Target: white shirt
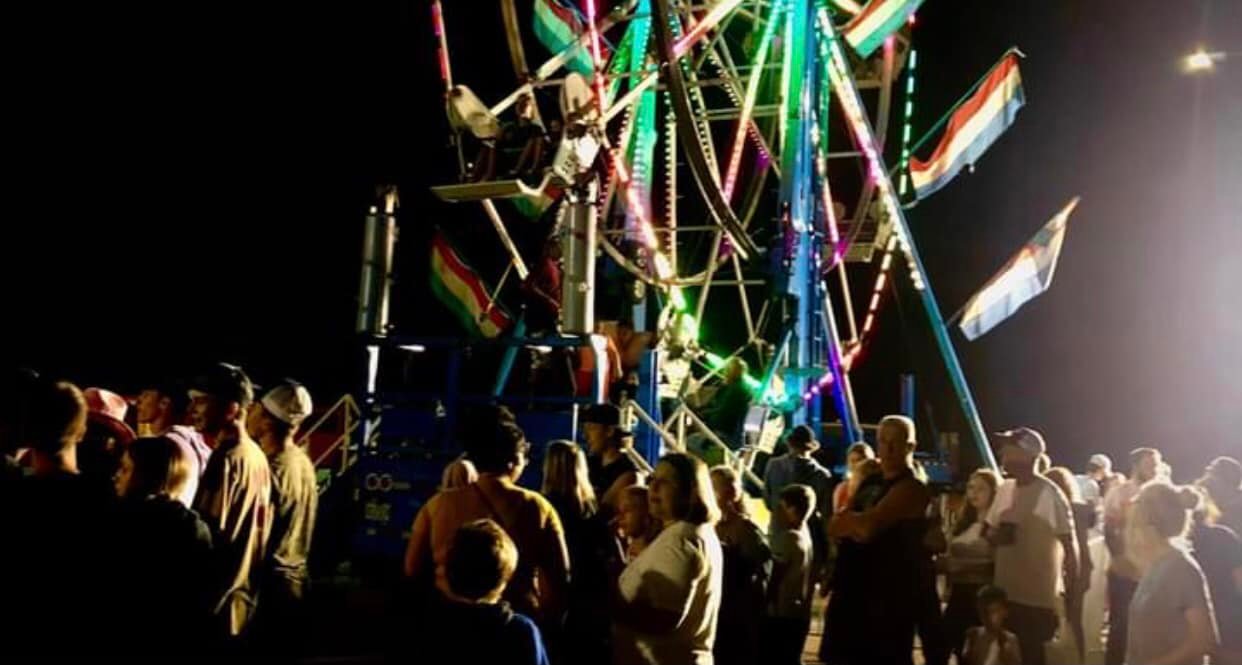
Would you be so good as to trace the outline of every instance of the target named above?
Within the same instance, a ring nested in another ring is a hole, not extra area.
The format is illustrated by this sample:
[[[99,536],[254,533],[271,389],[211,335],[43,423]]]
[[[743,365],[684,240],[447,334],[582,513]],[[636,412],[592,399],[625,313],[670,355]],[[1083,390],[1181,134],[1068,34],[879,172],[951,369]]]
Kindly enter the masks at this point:
[[[614,624],[614,662],[618,665],[663,665],[668,664],[711,665],[718,613],[722,592],[723,555],[714,527],[709,524],[696,526],[681,520],[666,527],[652,543],[626,567],[619,579],[620,595],[628,602],[637,602],[680,614],[681,620],[671,632],[662,634],[643,633],[622,624]]]

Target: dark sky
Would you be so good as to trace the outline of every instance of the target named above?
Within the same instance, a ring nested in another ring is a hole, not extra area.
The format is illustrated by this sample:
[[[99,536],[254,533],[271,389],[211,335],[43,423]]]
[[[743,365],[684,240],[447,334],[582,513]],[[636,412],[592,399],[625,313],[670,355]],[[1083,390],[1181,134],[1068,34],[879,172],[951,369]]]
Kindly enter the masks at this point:
[[[49,4],[5,20],[8,63],[5,220],[0,252],[0,290],[6,307],[7,356],[85,382],[129,388],[137,376],[222,358],[243,362],[262,380],[294,375],[322,394],[347,390],[360,367],[351,336],[363,213],[375,183],[392,181],[403,187],[403,236],[414,245],[431,224],[455,214],[427,196],[426,187],[451,176],[425,1],[312,4],[172,3],[130,8]],[[910,215],[930,278],[945,313],[952,312],[1069,197],[1082,194],[1052,290],[982,340],[958,346],[989,429],[1027,423],[1042,427],[1060,459],[1077,466],[1096,448],[1119,454],[1139,443],[1160,445],[1188,475],[1211,454],[1242,448],[1242,53],[1242,1],[1194,0],[1182,2],[1073,0],[927,0],[914,34],[920,57],[915,128],[925,128],[1012,44],[1023,48],[1027,104],[1014,127],[978,165]],[[474,53],[496,48],[496,22],[491,2],[469,0],[485,18],[449,30]],[[1178,71],[1178,58],[1200,43],[1237,54],[1210,77],[1187,77]],[[480,78],[509,76],[507,61]],[[405,287],[423,289],[421,276]]]

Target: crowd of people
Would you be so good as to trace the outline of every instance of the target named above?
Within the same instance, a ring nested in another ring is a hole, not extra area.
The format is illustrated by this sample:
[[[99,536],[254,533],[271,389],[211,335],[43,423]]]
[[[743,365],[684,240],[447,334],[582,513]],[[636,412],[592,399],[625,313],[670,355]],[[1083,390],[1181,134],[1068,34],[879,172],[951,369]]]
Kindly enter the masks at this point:
[[[113,391],[49,379],[25,369],[6,376],[0,431],[3,459],[0,475],[0,570],[4,571],[0,600],[5,609],[0,634],[13,661],[82,662],[84,658],[133,662],[221,662],[263,653],[266,660],[293,661],[310,578],[308,562],[319,494],[313,463],[294,439],[299,426],[314,408],[307,388],[289,379],[274,384],[256,401],[252,382],[240,367],[218,363],[187,382],[150,381],[132,401]]]
[[[1146,665],[1161,663],[1240,663],[1239,634],[1220,628],[1242,626],[1242,543],[1232,526],[1242,517],[1242,468],[1232,457],[1217,458],[1194,486],[1176,486],[1158,451],[1145,447],[1132,453],[1132,477],[1113,473],[1108,458],[1096,454],[1082,476],[1051,463],[1042,435],[1027,427],[997,434],[993,442],[1003,471],[974,470],[960,492],[934,492],[915,457],[915,424],[902,415],[883,418],[874,448],[862,442],[850,447],[845,477],[837,479],[815,456],[819,445],[811,428],[797,427],[785,437],[786,453],[766,461],[761,497],[771,519],[762,526],[753,514],[743,469],[724,464],[709,469],[698,457],[683,453],[665,454],[648,475],[635,463],[620,409],[608,404],[591,407],[585,417],[585,448],[571,441],[550,442],[544,457],[542,494],[517,486],[531,448],[511,413],[500,406],[472,416],[463,456],[446,469],[444,487],[420,510],[412,530],[404,569],[420,599],[421,638],[432,662],[699,664],[801,663],[807,644],[817,592],[827,598],[818,658],[828,664],[911,663],[918,649],[928,665],[1083,662],[1088,641],[1082,610],[1094,567],[1108,568],[1107,662]],[[1090,543],[1106,535],[1105,561],[1092,556]],[[1054,653],[1054,641],[1071,649]]]
[[[691,453],[668,453],[652,468],[637,456],[620,407],[601,403],[586,410],[583,445],[562,439],[545,446],[540,491],[518,486],[532,449],[511,411],[493,406],[462,419],[463,455],[444,469],[441,489],[420,508],[411,529],[403,569],[417,606],[412,632],[417,662],[569,664],[801,663],[816,607],[825,607],[818,659],[827,664],[910,663],[917,648],[928,665],[1080,662],[1106,631],[1105,663],[1242,664],[1242,465],[1230,457],[1216,458],[1193,485],[1176,485],[1159,449],[1139,448],[1130,453],[1130,477],[1114,472],[1107,456],[1094,455],[1081,476],[1052,463],[1042,435],[1027,427],[996,434],[993,442],[1004,475],[988,468],[971,472],[961,491],[933,488],[914,457],[916,430],[910,418],[889,415],[878,424],[875,447],[860,442],[848,448],[846,472],[839,479],[819,461],[816,432],[802,425],[785,436],[783,454],[765,461],[758,473],[728,463],[710,468]],[[280,662],[296,659],[310,579],[308,565],[318,497],[313,465],[294,437],[313,407],[306,387],[285,379],[255,398],[255,388],[241,368],[220,363],[181,385],[152,382],[133,399],[19,370],[6,382],[1,425],[0,522],[6,645],[31,645],[44,660],[119,657],[131,661],[235,661],[254,655]],[[1089,621],[1091,578],[1104,602],[1106,620]]]

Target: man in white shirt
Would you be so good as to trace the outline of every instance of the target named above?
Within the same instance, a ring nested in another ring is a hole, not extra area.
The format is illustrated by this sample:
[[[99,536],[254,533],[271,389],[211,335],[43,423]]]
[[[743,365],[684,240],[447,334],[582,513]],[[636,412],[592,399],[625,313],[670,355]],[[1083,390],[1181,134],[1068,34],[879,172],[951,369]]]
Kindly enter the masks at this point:
[[[1058,623],[1056,612],[1058,594],[1063,574],[1069,597],[1075,600],[1081,593],[1078,571],[1079,556],[1070,506],[1064,494],[1051,481],[1036,473],[1036,462],[1047,450],[1042,435],[1028,427],[995,434],[1005,472],[1012,478],[1001,487],[985,521],[989,527],[988,539],[996,546],[994,584],[1006,592],[1010,601],[1008,628],[1018,637],[1024,665],[1045,665],[1044,644],[1054,636]]]

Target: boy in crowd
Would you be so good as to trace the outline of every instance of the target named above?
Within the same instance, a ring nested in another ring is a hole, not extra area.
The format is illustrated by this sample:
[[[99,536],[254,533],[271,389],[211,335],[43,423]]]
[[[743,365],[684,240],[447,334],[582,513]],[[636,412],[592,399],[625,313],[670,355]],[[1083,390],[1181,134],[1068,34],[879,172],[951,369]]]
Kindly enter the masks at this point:
[[[810,604],[813,548],[807,519],[814,509],[816,498],[814,490],[807,485],[793,484],[781,491],[774,518],[783,527],[772,534],[771,549],[774,565],[768,592],[765,645],[772,655],[772,662],[782,664],[800,664],[802,651],[810,626]]]
[[[991,585],[981,588],[978,597],[978,609],[981,626],[972,628],[967,632],[963,658],[966,665],[1020,665],[1021,659],[1018,638],[1004,627],[1008,618],[1008,603],[1006,594],[1003,589]]]

